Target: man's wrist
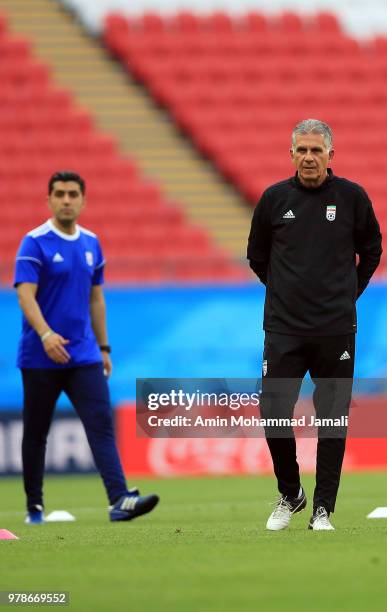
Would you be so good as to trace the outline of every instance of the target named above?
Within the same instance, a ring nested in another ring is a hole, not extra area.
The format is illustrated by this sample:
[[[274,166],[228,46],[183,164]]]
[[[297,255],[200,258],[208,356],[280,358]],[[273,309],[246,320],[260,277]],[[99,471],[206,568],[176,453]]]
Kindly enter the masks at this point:
[[[105,352],[110,354],[112,351],[111,346],[107,344],[101,344],[103,345],[99,345],[99,347],[100,351]]]
[[[53,330],[50,329],[41,335],[40,334],[40,338],[43,344],[51,335],[53,335],[55,332]]]

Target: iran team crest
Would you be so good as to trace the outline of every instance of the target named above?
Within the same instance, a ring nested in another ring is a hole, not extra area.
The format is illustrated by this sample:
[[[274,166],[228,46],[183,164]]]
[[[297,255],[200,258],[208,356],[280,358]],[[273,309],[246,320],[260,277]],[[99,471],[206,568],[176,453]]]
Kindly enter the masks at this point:
[[[89,266],[93,266],[93,253],[90,251],[86,251],[85,253],[86,261]]]
[[[334,205],[327,205],[326,210],[326,219],[329,221],[334,221],[336,216],[336,206]]]

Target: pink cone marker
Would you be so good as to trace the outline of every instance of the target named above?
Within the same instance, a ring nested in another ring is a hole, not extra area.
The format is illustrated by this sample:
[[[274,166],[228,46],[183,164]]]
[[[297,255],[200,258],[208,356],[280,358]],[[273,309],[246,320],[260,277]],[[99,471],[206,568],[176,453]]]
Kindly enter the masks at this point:
[[[5,529],[0,529],[0,540],[4,540],[19,539],[18,537],[11,532]]]

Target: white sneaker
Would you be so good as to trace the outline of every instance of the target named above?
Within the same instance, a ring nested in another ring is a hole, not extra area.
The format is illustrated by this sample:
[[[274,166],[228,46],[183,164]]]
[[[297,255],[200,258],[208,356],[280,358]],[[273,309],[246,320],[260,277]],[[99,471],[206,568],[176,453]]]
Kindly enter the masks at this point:
[[[313,530],[335,530],[329,519],[329,516],[327,511],[324,507],[320,506],[316,510],[313,514],[310,520],[309,524],[308,529]]]
[[[294,514],[303,510],[307,506],[307,501],[305,493],[303,489],[301,489],[301,494],[296,498],[289,498],[285,496],[281,496],[276,504],[276,508],[267,520],[266,529],[275,531],[287,528],[293,515]]]

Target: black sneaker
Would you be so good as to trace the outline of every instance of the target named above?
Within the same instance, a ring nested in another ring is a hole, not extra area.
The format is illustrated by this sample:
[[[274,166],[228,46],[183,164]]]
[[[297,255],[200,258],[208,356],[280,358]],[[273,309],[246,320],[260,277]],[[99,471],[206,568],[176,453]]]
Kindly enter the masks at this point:
[[[159,501],[159,497],[154,494],[146,496],[141,496],[138,489],[132,489],[125,495],[118,499],[116,503],[109,507],[109,511],[110,521],[114,522],[117,521],[128,521],[152,511]]]
[[[292,498],[282,495],[276,503],[276,507],[267,520],[266,529],[275,531],[287,528],[293,515],[304,510],[307,504],[307,500],[304,489],[302,487],[301,494],[296,498]]]

